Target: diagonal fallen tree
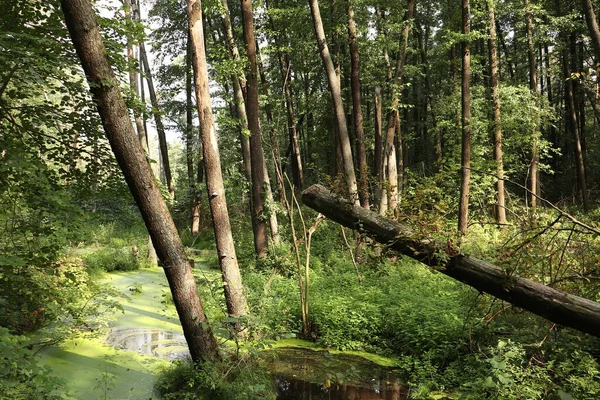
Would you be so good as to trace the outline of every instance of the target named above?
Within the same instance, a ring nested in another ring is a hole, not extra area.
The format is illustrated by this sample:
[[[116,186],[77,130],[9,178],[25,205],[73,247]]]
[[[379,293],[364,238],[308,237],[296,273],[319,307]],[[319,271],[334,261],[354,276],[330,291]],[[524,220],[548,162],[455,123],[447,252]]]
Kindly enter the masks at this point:
[[[461,254],[450,246],[442,244],[431,239],[418,237],[410,227],[382,217],[376,213],[361,207],[331,192],[321,185],[313,185],[303,192],[302,199],[305,204],[342,225],[360,231],[400,253],[423,263],[450,277],[540,316],[554,322],[595,336],[600,338],[600,304],[578,296],[563,292],[534,281],[509,274],[502,268],[471,256]]]

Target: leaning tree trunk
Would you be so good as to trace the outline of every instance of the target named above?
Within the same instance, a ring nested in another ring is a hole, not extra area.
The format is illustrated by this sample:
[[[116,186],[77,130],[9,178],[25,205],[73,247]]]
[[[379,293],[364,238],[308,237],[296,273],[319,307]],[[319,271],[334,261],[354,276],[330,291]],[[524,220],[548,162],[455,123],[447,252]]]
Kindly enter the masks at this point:
[[[187,259],[177,231],[134,130],[116,78],[107,58],[98,23],[91,4],[89,0],[61,0],[62,7],[69,32],[87,78],[93,98],[97,106],[107,137],[133,196],[138,206],[163,265],[173,298],[193,361],[218,359],[217,344],[207,321],[191,270],[191,261]]]
[[[470,168],[471,156],[471,132],[470,119],[471,115],[470,104],[470,82],[471,76],[470,63],[471,59],[470,52],[470,43],[468,39],[465,39],[462,44],[463,48],[462,82],[461,95],[462,121],[462,142],[461,165],[461,180],[459,210],[458,221],[458,230],[461,235],[466,235],[467,231],[470,190],[470,178],[471,172]],[[462,0],[462,16],[463,34],[468,35],[470,32],[470,7],[469,0]]]
[[[263,258],[267,256],[268,240],[266,220],[263,215],[265,211],[265,199],[263,186],[265,181],[264,158],[262,147],[262,134],[260,125],[259,106],[258,73],[256,46],[254,34],[254,21],[251,0],[241,0],[243,22],[244,40],[246,45],[249,65],[249,69],[246,80],[246,111],[250,133],[250,138],[252,189],[252,206],[254,215],[253,222],[255,253],[258,258]]]
[[[163,167],[162,170],[165,175],[168,190],[171,197],[174,198],[175,194],[173,181],[170,166],[166,137],[161,115],[159,111],[160,110],[152,77],[152,75],[144,43],[140,41],[139,46],[141,56],[144,66],[145,74],[148,85],[149,93],[154,115],[157,132],[159,140],[160,153]]]
[[[351,66],[351,86],[353,110],[353,120],[355,136],[359,178],[358,185],[358,193],[361,206],[365,208],[369,208],[368,173],[368,167],[366,153],[365,136],[363,122],[361,85],[360,78],[360,67],[357,34],[357,30],[354,17],[354,10],[352,4],[352,0],[348,0],[347,10],[348,16],[348,30]]]
[[[498,62],[496,40],[496,29],[494,7],[493,0],[487,0],[489,33],[490,37],[488,43],[490,70],[490,74],[491,94],[493,106],[493,121],[494,131],[493,135],[494,153],[494,160],[496,164],[496,174],[497,178],[496,185],[497,200],[496,209],[496,221],[500,224],[506,224],[505,196],[503,164],[502,143],[501,108],[500,102],[499,93]]]
[[[600,76],[600,30],[593,7],[592,0],[583,0],[584,4],[584,9],[586,21],[590,34],[595,52],[595,56],[597,65],[597,77]]]
[[[341,92],[340,80],[336,73],[334,65],[327,44],[318,2],[318,0],[309,0],[316,38],[321,57],[327,77],[333,104],[337,130],[337,137],[341,152],[342,164],[345,180],[350,196],[359,205],[358,189],[351,148],[345,114]]]
[[[600,337],[600,304],[584,298],[560,291],[531,280],[512,275],[504,269],[482,260],[458,253],[457,250],[427,238],[419,238],[410,227],[382,217],[372,211],[358,207],[351,202],[335,195],[321,185],[313,185],[304,191],[302,199],[305,204],[344,226],[361,231],[398,252],[421,262],[450,277],[512,304],[554,322]]]
[[[190,38],[192,46],[192,62],[194,73],[196,100],[198,111],[207,189],[219,262],[221,270],[227,308],[229,314],[237,316],[246,315],[248,311],[234,245],[227,207],[225,191],[222,176],[218,142],[214,124],[209,88],[208,71],[204,41],[201,4],[199,0],[188,0],[188,7]]]

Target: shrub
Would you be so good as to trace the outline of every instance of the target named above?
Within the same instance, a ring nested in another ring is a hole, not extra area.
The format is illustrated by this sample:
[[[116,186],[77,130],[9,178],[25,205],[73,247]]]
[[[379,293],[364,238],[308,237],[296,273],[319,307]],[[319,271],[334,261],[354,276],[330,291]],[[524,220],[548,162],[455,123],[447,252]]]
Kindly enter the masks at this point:
[[[0,397],[4,399],[19,400],[39,399],[44,400],[53,400],[66,399],[68,394],[65,382],[50,375],[50,370],[46,367],[42,368],[37,363],[31,352],[24,347],[25,338],[11,335],[7,329],[0,326]]]
[[[275,399],[275,391],[273,383],[269,374],[258,366],[256,362],[248,357],[236,361],[216,363],[192,364],[188,362],[180,361],[175,362],[161,372],[154,388],[164,400],[242,400]]]
[[[118,271],[130,271],[138,269],[140,266],[140,261],[133,255],[131,247],[122,247],[118,248],[101,248],[84,256],[84,261],[87,267],[95,271],[103,270],[110,272],[117,270]]]

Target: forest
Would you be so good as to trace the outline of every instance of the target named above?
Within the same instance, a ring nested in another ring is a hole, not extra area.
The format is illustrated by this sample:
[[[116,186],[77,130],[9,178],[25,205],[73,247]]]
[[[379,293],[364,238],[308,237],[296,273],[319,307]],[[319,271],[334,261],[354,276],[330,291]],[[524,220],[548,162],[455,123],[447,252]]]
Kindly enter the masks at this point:
[[[600,174],[600,3],[590,0],[239,0],[0,0],[0,400],[59,399],[388,399],[600,399]]]

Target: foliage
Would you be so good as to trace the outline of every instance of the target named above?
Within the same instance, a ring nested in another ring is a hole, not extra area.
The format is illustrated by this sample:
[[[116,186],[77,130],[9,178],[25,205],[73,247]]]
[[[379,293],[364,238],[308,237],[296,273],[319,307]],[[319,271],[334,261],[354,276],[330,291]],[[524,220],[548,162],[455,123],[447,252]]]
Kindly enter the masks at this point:
[[[255,361],[247,356],[238,360],[227,360],[217,363],[191,364],[187,362],[179,361],[174,363],[166,369],[162,371],[156,384],[156,389],[163,399],[192,400],[230,400],[275,399],[274,387],[271,378],[267,372],[261,369]]]
[[[140,267],[140,263],[137,257],[133,255],[131,247],[125,247],[121,248],[99,248],[85,256],[84,261],[87,267],[95,271],[105,270],[106,272],[119,271],[129,271],[137,269]]]
[[[0,397],[4,399],[19,400],[39,399],[44,400],[57,400],[69,398],[65,382],[51,376],[48,367],[41,367],[37,364],[32,352],[25,347],[27,339],[23,337],[11,335],[7,328],[0,327]]]

